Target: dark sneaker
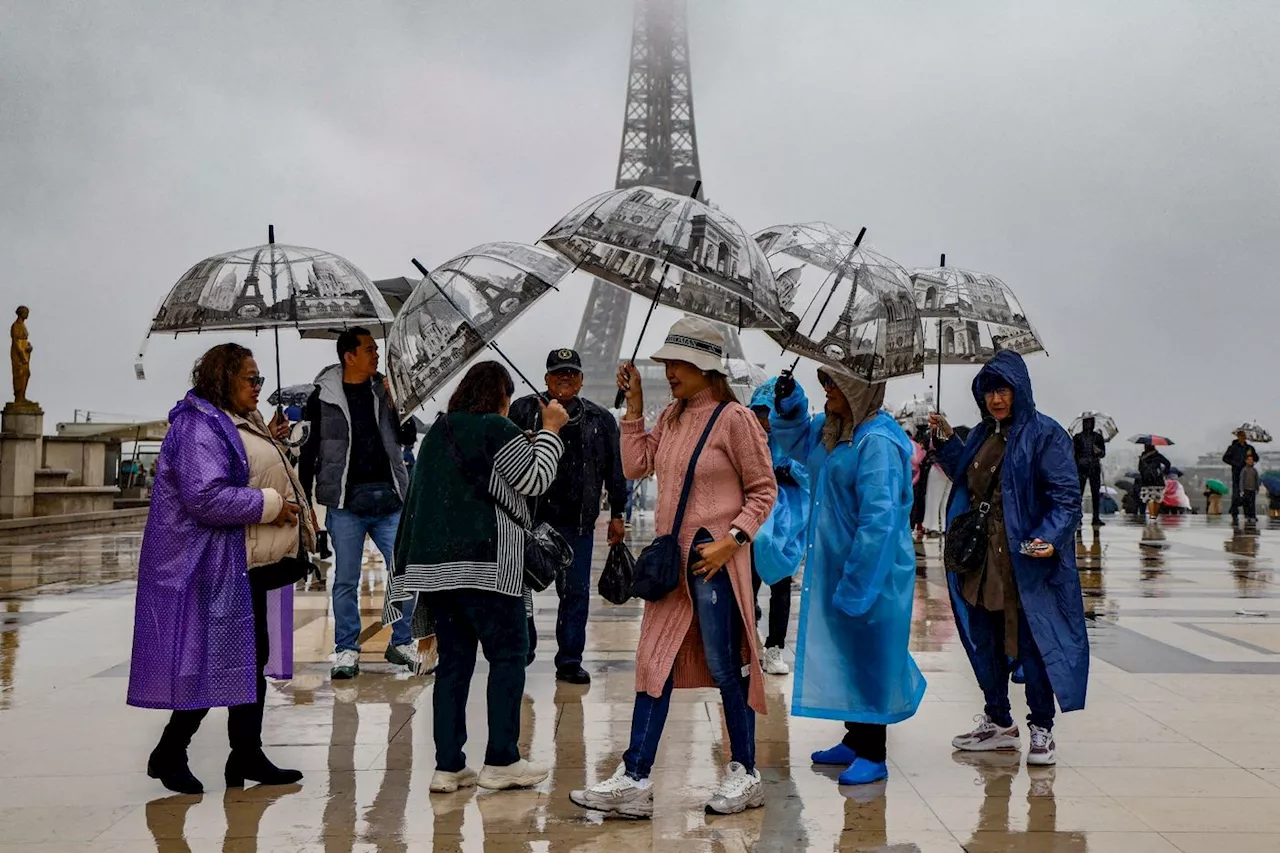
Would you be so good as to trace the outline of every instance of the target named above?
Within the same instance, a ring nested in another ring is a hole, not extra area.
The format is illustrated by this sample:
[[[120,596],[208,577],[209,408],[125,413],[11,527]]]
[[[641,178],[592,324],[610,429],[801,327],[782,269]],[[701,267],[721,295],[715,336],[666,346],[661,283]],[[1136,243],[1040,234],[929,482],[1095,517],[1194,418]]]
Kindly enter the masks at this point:
[[[589,685],[591,682],[591,676],[580,666],[566,667],[558,670],[556,676],[556,680],[562,682],[575,685]]]

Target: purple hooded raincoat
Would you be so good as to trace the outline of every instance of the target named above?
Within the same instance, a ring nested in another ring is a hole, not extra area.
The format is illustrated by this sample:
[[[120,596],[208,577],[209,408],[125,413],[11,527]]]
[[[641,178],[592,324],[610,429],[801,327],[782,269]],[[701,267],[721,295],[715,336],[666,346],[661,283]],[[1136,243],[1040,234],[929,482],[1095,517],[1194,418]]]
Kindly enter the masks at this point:
[[[262,491],[248,488],[249,470],[244,446],[229,416],[190,392],[169,414],[170,429],[162,445],[140,557],[128,704],[138,707],[183,710],[236,705],[256,701],[256,682],[253,614],[246,553],[246,525],[261,523],[264,504]],[[280,646],[279,623],[272,619],[272,646]],[[277,607],[287,604],[276,590],[268,597]]]

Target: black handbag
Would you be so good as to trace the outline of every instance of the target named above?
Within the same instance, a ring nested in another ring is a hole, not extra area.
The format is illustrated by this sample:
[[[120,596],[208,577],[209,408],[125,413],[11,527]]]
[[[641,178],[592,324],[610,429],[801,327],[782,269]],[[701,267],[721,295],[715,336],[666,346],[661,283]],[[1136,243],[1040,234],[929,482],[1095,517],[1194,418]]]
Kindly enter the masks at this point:
[[[598,583],[598,592],[607,601],[615,605],[625,604],[632,596],[634,581],[636,560],[625,544],[620,543],[610,547],[602,574]]]
[[[524,540],[524,560],[523,575],[525,583],[535,592],[544,591],[566,572],[573,560],[573,549],[554,528],[544,522],[530,528],[509,508],[500,501],[483,485],[489,481],[489,476],[478,474],[474,467],[467,464],[457,444],[446,413],[441,413],[437,420],[450,453],[459,468],[467,478],[478,496],[501,511],[522,531]]]
[[[655,538],[637,557],[632,591],[634,595],[647,601],[658,601],[674,590],[679,585],[680,577],[685,570],[684,559],[680,549],[679,536],[693,482],[697,462],[714,425],[727,404],[722,402],[711,416],[691,456],[671,532]]]
[[[989,542],[987,521],[992,509],[991,502],[999,485],[1003,462],[1003,457],[994,472],[983,500],[957,516],[947,530],[944,546],[944,566],[947,571],[960,575],[965,575],[983,571],[986,565]]]

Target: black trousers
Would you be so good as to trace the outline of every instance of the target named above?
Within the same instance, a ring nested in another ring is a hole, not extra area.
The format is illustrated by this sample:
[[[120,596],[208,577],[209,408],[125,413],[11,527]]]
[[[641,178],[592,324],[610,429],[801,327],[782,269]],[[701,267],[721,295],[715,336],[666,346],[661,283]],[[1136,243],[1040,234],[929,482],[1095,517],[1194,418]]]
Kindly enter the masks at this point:
[[[787,577],[770,587],[770,601],[768,627],[768,635],[765,641],[765,648],[785,648],[786,638],[788,632],[793,578]],[[753,558],[752,576],[755,617],[758,624],[762,614],[758,601],[758,595],[763,582],[755,570]]]
[[[859,758],[863,758],[873,762],[884,763],[887,758],[887,725],[845,722],[846,733],[842,741],[844,745],[854,751]]]
[[[257,682],[256,698],[254,702],[228,707],[228,738],[232,751],[252,751],[261,750],[261,737],[266,683],[263,671],[269,656],[269,636],[267,618],[266,590],[252,587],[252,596]],[[161,738],[158,751],[167,755],[183,754],[210,709],[174,710]]]
[[[1086,465],[1078,468],[1080,489],[1082,494],[1087,481],[1089,485],[1091,501],[1093,509],[1093,520],[1099,520],[1100,516],[1101,466],[1096,465]]]

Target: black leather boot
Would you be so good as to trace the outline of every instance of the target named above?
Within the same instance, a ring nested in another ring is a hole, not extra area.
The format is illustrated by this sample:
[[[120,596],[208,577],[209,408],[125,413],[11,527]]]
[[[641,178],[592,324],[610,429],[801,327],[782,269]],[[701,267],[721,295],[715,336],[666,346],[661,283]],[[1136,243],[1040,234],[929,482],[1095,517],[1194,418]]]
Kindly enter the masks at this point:
[[[203,784],[190,771],[185,750],[177,751],[168,749],[162,744],[153,751],[148,759],[147,772],[149,777],[161,781],[165,788],[178,794],[199,795],[204,793]]]
[[[232,751],[228,758],[224,774],[227,787],[244,787],[246,779],[264,785],[288,785],[297,783],[303,778],[303,774],[297,770],[277,768],[259,748],[254,751]]]

